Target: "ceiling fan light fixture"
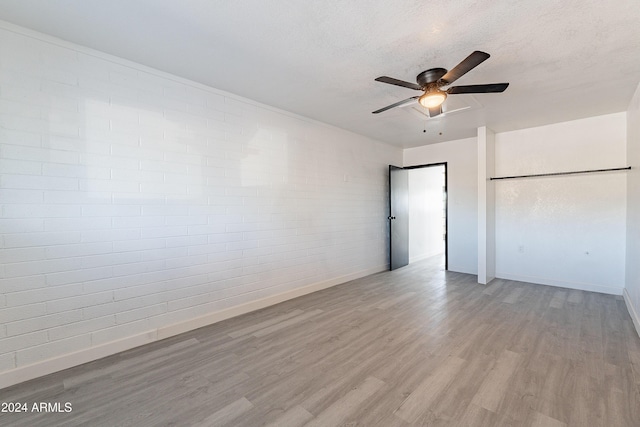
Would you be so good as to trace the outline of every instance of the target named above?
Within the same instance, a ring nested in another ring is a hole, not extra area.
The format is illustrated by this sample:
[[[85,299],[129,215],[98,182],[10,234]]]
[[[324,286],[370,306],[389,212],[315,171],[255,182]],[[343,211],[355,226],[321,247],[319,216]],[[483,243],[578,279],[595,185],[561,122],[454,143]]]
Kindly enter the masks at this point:
[[[427,92],[419,97],[418,101],[422,106],[428,109],[434,108],[439,106],[447,99],[447,95],[444,91],[438,90]]]

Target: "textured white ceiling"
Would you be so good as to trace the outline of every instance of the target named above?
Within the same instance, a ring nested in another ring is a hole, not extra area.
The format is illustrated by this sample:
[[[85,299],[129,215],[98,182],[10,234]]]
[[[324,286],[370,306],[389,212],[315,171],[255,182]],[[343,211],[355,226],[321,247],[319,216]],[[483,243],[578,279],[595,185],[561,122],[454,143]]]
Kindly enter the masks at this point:
[[[640,79],[640,5],[638,0],[510,0],[325,0],[319,1],[275,0],[1,0],[0,19],[83,45],[396,145],[408,147],[473,136],[478,126],[485,125],[499,132],[625,110]],[[377,76],[386,75],[413,82],[420,71],[435,67],[451,68],[474,50],[488,51],[492,57],[456,82],[461,85],[510,81],[510,87],[503,94],[451,95],[444,106],[450,110],[471,107],[428,120],[410,105],[373,116],[370,111],[420,93],[373,81]]]

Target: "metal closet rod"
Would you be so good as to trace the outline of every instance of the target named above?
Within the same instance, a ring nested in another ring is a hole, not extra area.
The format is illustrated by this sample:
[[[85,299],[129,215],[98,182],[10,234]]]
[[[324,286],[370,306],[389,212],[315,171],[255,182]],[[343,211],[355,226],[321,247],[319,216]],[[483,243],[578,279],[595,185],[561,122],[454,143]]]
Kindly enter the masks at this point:
[[[539,177],[569,175],[577,174],[594,173],[602,172],[615,171],[630,170],[631,166],[626,167],[616,168],[585,170],[580,171],[560,172],[539,174],[521,175],[516,176],[494,177],[490,177],[490,180],[495,180],[514,179],[518,178]]]

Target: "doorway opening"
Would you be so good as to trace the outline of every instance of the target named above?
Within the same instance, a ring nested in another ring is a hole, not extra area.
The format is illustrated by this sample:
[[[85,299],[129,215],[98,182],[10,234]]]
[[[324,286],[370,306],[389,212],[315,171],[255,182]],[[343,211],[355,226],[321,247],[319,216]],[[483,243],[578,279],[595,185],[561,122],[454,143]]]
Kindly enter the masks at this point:
[[[401,168],[390,166],[390,266],[391,270],[413,263],[429,259],[429,263],[439,263],[446,271],[448,267],[448,243],[447,239],[448,229],[447,188],[447,162]]]
[[[409,196],[409,264],[439,255],[445,258],[446,224],[446,203],[445,170],[444,164],[411,169],[408,174]]]

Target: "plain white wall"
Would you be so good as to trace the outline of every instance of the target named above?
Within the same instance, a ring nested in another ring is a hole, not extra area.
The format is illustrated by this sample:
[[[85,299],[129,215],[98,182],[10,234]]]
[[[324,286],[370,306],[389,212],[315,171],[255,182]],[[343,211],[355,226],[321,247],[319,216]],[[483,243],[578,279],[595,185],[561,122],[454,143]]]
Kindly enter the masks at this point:
[[[517,179],[495,181],[496,198],[496,277],[620,294],[624,285],[625,257],[626,190],[627,180],[626,172],[609,172],[593,174]],[[496,176],[505,176],[622,167],[626,166],[626,133],[625,112],[546,126],[496,134]]]
[[[402,150],[354,134],[96,52],[12,26],[0,29],[0,204],[0,371],[19,370],[20,374],[5,377],[4,385],[48,372],[28,367],[44,360],[74,352],[77,363],[158,338],[203,323],[201,316],[315,285],[327,286],[387,268],[388,258],[388,164],[402,163]],[[47,366],[62,369],[71,364],[59,362]],[[169,329],[185,321],[187,326]]]
[[[408,171],[409,207],[409,261],[414,262],[432,256],[443,253],[445,248],[443,239],[444,223],[443,211],[444,207],[443,192],[444,182],[444,165],[424,168],[412,169]]]
[[[627,120],[627,161],[632,168],[627,174],[627,219],[626,242],[626,258],[625,299],[638,333],[640,334],[640,84],[634,95],[626,114]]]
[[[477,249],[478,221],[477,217],[478,207],[478,173],[477,148],[476,137],[448,142],[428,145],[404,150],[404,166],[410,166],[434,163],[447,162],[448,190],[448,268],[452,271],[473,274],[477,274]]]

